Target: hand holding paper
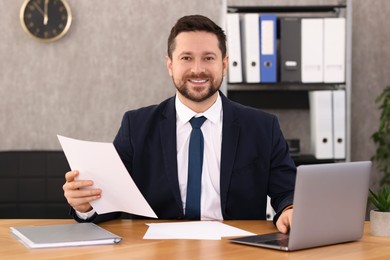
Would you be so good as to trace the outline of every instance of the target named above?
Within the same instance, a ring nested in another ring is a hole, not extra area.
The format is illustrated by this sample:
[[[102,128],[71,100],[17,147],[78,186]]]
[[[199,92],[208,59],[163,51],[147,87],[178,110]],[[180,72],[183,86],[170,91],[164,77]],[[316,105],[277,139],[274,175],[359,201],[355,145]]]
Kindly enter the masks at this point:
[[[88,180],[93,180],[94,184],[90,188],[98,188],[102,190],[102,194],[100,199],[91,202],[91,204],[98,214],[120,211],[143,216],[158,218],[143,196],[127,171],[116,150],[112,143],[104,143],[83,141],[69,138],[58,135],[59,140],[72,170],[77,170],[80,172],[79,179]]]
[[[78,180],[79,172],[77,171],[70,171],[65,174],[66,183],[63,185],[64,195],[69,205],[75,210],[82,213],[88,212],[92,210],[91,202],[101,198],[101,189],[91,188],[93,184],[92,180]]]

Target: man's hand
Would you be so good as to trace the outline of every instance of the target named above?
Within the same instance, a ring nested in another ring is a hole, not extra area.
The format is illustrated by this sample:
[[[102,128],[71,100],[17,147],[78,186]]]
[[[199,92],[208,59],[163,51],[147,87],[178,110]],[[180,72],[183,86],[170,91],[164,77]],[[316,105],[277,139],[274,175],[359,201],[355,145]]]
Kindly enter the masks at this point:
[[[293,209],[291,208],[292,209],[288,209],[282,212],[276,223],[276,226],[280,232],[285,234],[289,232],[291,226]]]
[[[99,199],[102,191],[99,189],[82,189],[93,185],[93,180],[74,180],[79,175],[79,171],[70,171],[65,174],[66,183],[63,185],[64,195],[71,207],[77,211],[82,212],[87,212],[93,209],[89,202]]]

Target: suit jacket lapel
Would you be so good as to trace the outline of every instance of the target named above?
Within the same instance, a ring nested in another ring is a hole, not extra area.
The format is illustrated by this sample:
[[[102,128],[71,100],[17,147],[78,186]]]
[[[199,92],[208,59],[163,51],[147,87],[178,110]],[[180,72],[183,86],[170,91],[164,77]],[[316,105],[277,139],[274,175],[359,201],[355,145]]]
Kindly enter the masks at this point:
[[[166,106],[162,113],[162,117],[160,127],[159,125],[161,143],[163,152],[164,168],[165,172],[167,175],[169,183],[173,192],[174,197],[178,205],[183,213],[183,210],[180,192],[178,180],[177,162],[176,139],[176,118],[175,101],[174,97],[168,101]]]
[[[240,126],[238,122],[232,106],[230,102],[224,95],[220,93],[222,101],[223,111],[222,143],[221,152],[221,165],[220,182],[221,202],[222,212],[225,218],[226,203],[234,162],[235,157],[237,148],[237,144],[239,139],[240,130]]]

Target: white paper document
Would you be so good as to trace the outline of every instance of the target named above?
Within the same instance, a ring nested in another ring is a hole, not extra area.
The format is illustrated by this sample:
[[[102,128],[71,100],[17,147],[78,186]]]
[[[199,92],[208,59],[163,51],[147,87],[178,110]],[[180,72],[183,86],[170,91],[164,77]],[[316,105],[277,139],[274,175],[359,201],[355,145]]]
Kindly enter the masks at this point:
[[[91,202],[91,204],[98,214],[120,211],[143,216],[158,218],[135,184],[120,158],[113,144],[109,143],[93,142],[78,140],[57,135],[63,149],[71,169],[80,171],[78,179],[87,180],[93,180],[94,184],[91,188],[99,188],[103,191],[101,198],[95,201]]]
[[[208,240],[219,240],[223,237],[238,236],[246,236],[255,235],[255,234],[241,229],[230,226],[220,222],[214,221],[190,221],[188,222],[160,223],[151,223],[147,224],[149,227],[143,238],[146,239],[185,239]]]

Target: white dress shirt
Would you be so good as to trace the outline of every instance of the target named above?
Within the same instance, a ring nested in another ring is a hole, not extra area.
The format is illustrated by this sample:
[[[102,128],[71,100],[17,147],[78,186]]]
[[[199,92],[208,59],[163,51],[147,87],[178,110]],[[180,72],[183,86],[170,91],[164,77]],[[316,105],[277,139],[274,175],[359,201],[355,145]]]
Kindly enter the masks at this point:
[[[178,177],[182,202],[184,211],[185,211],[187,187],[188,167],[188,159],[189,141],[192,128],[189,120],[193,117],[205,116],[207,119],[201,127],[204,139],[204,150],[202,172],[201,201],[201,220],[223,220],[221,209],[220,190],[220,168],[221,154],[222,132],[222,102],[218,93],[217,101],[204,113],[196,113],[182,103],[176,95],[175,101],[176,111],[177,147]],[[85,220],[91,217],[96,212],[93,208],[90,212],[83,213],[76,211],[76,213],[80,218]]]
[[[192,128],[189,120],[193,117],[205,116],[207,119],[201,127],[204,139],[204,150],[202,172],[201,199],[201,220],[223,220],[221,209],[220,190],[220,168],[221,154],[222,132],[222,103],[219,94],[217,100],[208,110],[203,113],[196,113],[183,104],[176,95],[175,103],[177,116],[176,124],[177,130],[177,151],[178,173],[178,178],[184,212],[185,210],[187,188],[188,166],[188,159],[189,141]]]

